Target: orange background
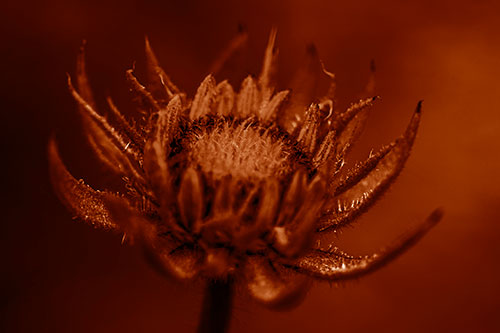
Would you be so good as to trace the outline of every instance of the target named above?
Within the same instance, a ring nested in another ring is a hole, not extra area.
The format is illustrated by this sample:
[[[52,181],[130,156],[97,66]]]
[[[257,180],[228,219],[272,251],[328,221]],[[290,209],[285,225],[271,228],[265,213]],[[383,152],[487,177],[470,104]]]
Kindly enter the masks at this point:
[[[290,312],[272,312],[253,303],[245,295],[237,297],[231,332],[367,332],[444,332],[499,332],[500,282],[499,214],[500,90],[500,5],[494,1],[316,1],[128,1],[68,1],[56,0],[24,2],[7,0],[1,11],[1,80],[3,173],[7,180],[2,201],[8,206],[3,217],[0,250],[1,262],[2,332],[194,332],[202,293],[201,286],[179,285],[157,276],[143,261],[136,248],[120,245],[120,238],[75,222],[55,197],[48,181],[45,147],[50,133],[56,133],[64,159],[73,173],[99,188],[110,184],[105,170],[98,164],[85,143],[75,105],[66,88],[65,72],[73,73],[77,51],[82,39],[87,39],[88,67],[92,84],[103,110],[105,96],[110,93],[129,115],[132,110],[123,73],[137,60],[137,74],[144,73],[143,37],[147,33],[164,68],[178,85],[192,94],[218,53],[235,33],[239,22],[245,25],[251,37],[246,48],[224,73],[236,84],[246,72],[257,74],[270,27],[277,26],[280,55],[279,82],[284,89],[303,59],[307,43],[314,42],[327,68],[337,74],[340,105],[346,106],[361,91],[367,79],[370,58],[377,62],[377,93],[383,97],[371,114],[369,126],[353,156],[359,159],[367,155],[370,148],[386,144],[402,132],[418,100],[424,99],[424,116],[413,154],[397,183],[375,207],[335,242],[353,254],[369,253],[392,240],[439,205],[445,207],[445,219],[415,247],[391,265],[363,279],[337,286],[317,282],[302,305]]]

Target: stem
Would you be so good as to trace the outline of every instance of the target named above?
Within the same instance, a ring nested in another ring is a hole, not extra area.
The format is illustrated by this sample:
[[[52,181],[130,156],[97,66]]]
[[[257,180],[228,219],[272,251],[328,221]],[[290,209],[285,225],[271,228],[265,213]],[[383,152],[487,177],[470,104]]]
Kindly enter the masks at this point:
[[[233,295],[232,281],[229,279],[225,280],[216,280],[207,282],[205,293],[203,301],[201,314],[199,323],[197,333],[224,333],[228,331],[232,306],[232,293]]]

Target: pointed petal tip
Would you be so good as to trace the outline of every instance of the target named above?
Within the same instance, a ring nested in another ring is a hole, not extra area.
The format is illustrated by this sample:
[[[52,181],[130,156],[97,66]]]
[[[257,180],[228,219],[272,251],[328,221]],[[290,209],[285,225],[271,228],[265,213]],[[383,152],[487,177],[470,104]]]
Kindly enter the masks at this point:
[[[318,55],[318,51],[316,46],[315,44],[311,42],[306,47],[306,52],[311,56],[316,56]]]
[[[417,105],[415,112],[416,113],[420,114],[421,112],[423,100],[420,100]]]
[[[432,225],[434,225],[441,221],[444,215],[444,211],[443,207],[440,207],[436,209],[429,215],[428,220]]]

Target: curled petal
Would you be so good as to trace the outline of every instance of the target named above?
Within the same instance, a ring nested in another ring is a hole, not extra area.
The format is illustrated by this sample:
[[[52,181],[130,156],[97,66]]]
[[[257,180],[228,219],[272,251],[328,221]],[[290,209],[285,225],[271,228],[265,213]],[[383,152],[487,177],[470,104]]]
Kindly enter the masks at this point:
[[[294,270],[288,269],[279,264],[274,264],[264,257],[256,256],[250,256],[246,262],[244,268],[244,276],[251,296],[261,303],[275,309],[287,309],[298,305],[305,295],[310,283],[309,279],[305,276],[296,273]]]
[[[393,260],[419,241],[427,232],[441,220],[443,213],[442,209],[436,209],[420,226],[404,235],[392,245],[383,249],[377,253],[367,256],[356,257],[348,255],[336,249],[327,251],[321,250],[315,250],[304,256],[290,266],[299,272],[309,275],[313,277],[332,281],[339,280],[357,278],[374,271],[380,268]]]
[[[62,161],[58,152],[55,141],[51,139],[48,146],[48,155],[51,180],[55,191],[59,198],[69,209],[76,217],[98,228],[107,229],[115,229],[118,225],[112,218],[107,208],[104,203],[103,198],[106,193],[92,189],[81,180],[76,180],[68,171]],[[112,193],[106,195],[115,196]]]
[[[360,179],[354,185],[348,180],[344,181],[337,195],[330,200],[330,211],[322,217],[318,230],[321,231],[338,228],[348,223],[365,211],[375,202],[396,178],[399,174],[409,156],[417,131],[420,118],[421,103],[419,103],[415,112],[403,136],[395,141],[387,152],[383,149],[380,154],[375,157],[372,162],[369,158],[365,163],[367,169],[361,169],[360,174],[350,174],[355,179]]]
[[[192,103],[191,109],[189,115],[190,119],[194,120],[210,113],[212,108],[212,104],[214,103],[217,91],[216,88],[216,83],[214,78],[212,75],[208,75],[202,82],[198,88],[196,94]]]

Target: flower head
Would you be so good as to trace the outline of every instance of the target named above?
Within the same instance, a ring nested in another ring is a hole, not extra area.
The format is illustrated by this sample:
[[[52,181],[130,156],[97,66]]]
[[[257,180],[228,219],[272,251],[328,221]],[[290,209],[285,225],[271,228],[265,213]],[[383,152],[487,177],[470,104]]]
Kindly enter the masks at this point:
[[[273,31],[266,50],[262,72],[258,78],[246,77],[237,93],[227,81],[217,83],[212,75],[205,77],[192,100],[173,83],[160,66],[148,42],[146,46],[150,83],[144,87],[129,69],[127,77],[147,120],[141,126],[128,122],[108,97],[108,102],[115,124],[97,112],[84,67],[83,51],[78,58],[76,91],[68,77],[69,89],[79,105],[90,144],[104,164],[126,183],[127,193],[116,193],[95,190],[70,174],[62,162],[54,141],[49,143],[49,157],[54,188],[61,199],[77,217],[99,228],[120,230],[126,238],[139,244],[156,267],[163,272],[181,279],[203,278],[218,279],[230,278],[245,285],[252,296],[268,305],[288,304],[301,296],[311,277],[332,281],[354,278],[374,270],[391,260],[423,236],[427,230],[439,221],[442,212],[436,210],[424,223],[379,253],[360,257],[351,256],[331,246],[327,249],[317,248],[314,241],[318,234],[339,230],[369,208],[399,174],[409,155],[421,116],[419,103],[404,134],[345,173],[341,172],[344,159],[366,120],[368,110],[377,97],[362,99],[345,110],[337,110],[334,101],[334,75],[323,70],[333,80],[329,92],[318,101],[305,106],[294,101],[289,91],[276,92],[272,82],[276,59],[275,35]]]

